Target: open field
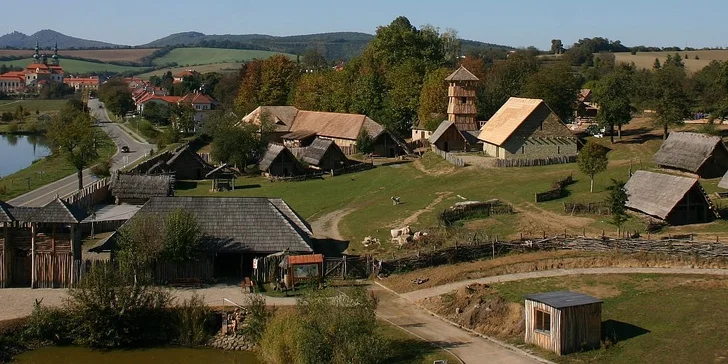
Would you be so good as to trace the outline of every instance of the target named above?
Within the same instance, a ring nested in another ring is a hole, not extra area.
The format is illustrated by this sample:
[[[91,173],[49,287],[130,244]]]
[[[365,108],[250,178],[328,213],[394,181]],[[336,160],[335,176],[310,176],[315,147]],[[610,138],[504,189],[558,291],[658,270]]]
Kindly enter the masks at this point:
[[[107,72],[117,72],[117,73],[129,71],[142,71],[148,68],[141,67],[123,66],[110,64],[89,62],[69,59],[61,59],[61,65],[65,73],[68,74],[78,73]],[[33,62],[31,57],[26,59],[7,61],[0,61],[0,65],[20,67],[24,67]]]
[[[691,72],[696,72],[708,65],[712,60],[723,61],[728,60],[728,50],[703,50],[699,51],[662,52],[639,52],[634,55],[627,52],[621,53],[614,53],[616,62],[620,62],[629,63],[634,62],[638,68],[651,69],[656,58],[659,58],[661,63],[664,63],[668,54],[673,55],[677,53],[683,58],[683,62],[687,70]],[[685,55],[688,55],[688,59],[685,59]],[[699,59],[695,59],[696,54]]]
[[[152,76],[161,76],[167,72],[170,71],[173,75],[189,69],[193,69],[201,73],[217,72],[221,73],[232,72],[237,72],[241,67],[241,63],[216,63],[212,64],[208,64],[184,67],[164,68],[140,74],[136,76],[143,79],[147,79]]]
[[[281,197],[310,222],[325,216],[329,223],[340,221],[337,228],[343,237],[351,240],[348,252],[355,253],[369,252],[377,254],[403,252],[411,254],[410,250],[399,250],[389,242],[389,229],[410,225],[414,231],[437,229],[437,213],[463,199],[482,201],[497,198],[514,206],[516,214],[467,221],[462,225],[468,230],[502,238],[534,237],[567,233],[577,235],[600,236],[604,230],[606,235],[616,236],[616,228],[610,224],[608,216],[585,215],[573,216],[563,213],[563,201],[594,202],[603,201],[612,178],[626,181],[630,169],[655,169],[650,159],[661,143],[661,137],[657,131],[652,131],[649,120],[635,119],[624,132],[622,141],[611,146],[608,139],[597,140],[613,150],[609,153],[610,162],[608,170],[595,178],[595,193],[589,193],[589,178],[580,173],[575,163],[569,164],[522,168],[499,168],[467,167],[458,169],[431,153],[427,153],[421,160],[380,166],[372,170],[324,179],[299,182],[273,183],[261,177],[245,177],[237,179],[235,192],[209,193],[210,181],[181,181],[177,188],[177,195],[253,196]],[[717,235],[724,241],[728,241],[728,221],[720,220],[710,223],[665,228],[660,235],[695,233],[696,239],[715,240]],[[537,204],[533,202],[535,193],[549,190],[553,182],[571,174],[577,182],[568,187],[569,197]],[[639,231],[646,236],[644,223],[633,217],[622,229],[629,231]],[[360,243],[365,236],[374,236],[382,241],[381,248],[364,248]],[[718,179],[702,180],[707,193],[717,192]],[[393,207],[390,196],[399,196],[403,203]],[[715,203],[725,205],[727,201],[714,199]],[[696,127],[686,126],[687,131]]]
[[[25,109],[33,113],[37,110],[42,113],[47,112],[60,111],[68,100],[0,100],[0,113],[4,112],[13,111],[20,105]]]
[[[603,338],[607,337],[614,342],[611,347],[559,357],[534,348],[540,356],[562,363],[635,363],[640,362],[663,363],[695,363],[722,362],[728,355],[724,339],[728,331],[728,319],[717,309],[728,297],[728,279],[724,277],[679,275],[634,274],[624,275],[607,275],[589,275],[527,280],[493,284],[488,286],[475,284],[448,294],[424,300],[424,305],[447,317],[479,331],[516,344],[523,344],[523,296],[530,293],[563,290],[570,290],[595,296],[604,300],[602,316]],[[462,310],[460,315],[454,315],[456,306]]]
[[[110,49],[88,50],[59,50],[59,55],[62,63],[65,62],[64,56],[78,57],[82,58],[98,60],[104,62],[120,61],[131,62],[136,62],[157,50],[156,48],[133,48],[131,49]],[[33,54],[34,50],[22,50],[0,49],[0,57],[9,56],[24,56],[30,58]],[[51,51],[46,50],[41,52],[51,53]]]
[[[181,66],[190,65],[221,63],[241,62],[256,59],[265,59],[273,55],[281,53],[267,51],[212,48],[176,48],[163,57],[155,59],[154,63],[158,65],[162,65],[174,62]],[[293,58],[296,56],[290,54],[283,54]]]

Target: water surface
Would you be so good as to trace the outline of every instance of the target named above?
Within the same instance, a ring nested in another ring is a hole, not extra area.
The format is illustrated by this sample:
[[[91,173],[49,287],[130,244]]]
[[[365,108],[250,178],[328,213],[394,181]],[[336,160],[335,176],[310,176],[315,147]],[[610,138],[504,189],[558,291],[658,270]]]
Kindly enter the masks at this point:
[[[0,135],[0,178],[18,171],[29,166],[35,160],[49,155],[50,151],[45,142],[44,137],[35,135],[16,135],[9,134],[5,135]]]
[[[100,351],[82,347],[47,347],[24,353],[15,357],[17,363],[38,364],[101,364],[185,364],[210,363],[233,364],[260,364],[254,353],[239,351],[224,351],[206,348],[160,348],[125,350]]]

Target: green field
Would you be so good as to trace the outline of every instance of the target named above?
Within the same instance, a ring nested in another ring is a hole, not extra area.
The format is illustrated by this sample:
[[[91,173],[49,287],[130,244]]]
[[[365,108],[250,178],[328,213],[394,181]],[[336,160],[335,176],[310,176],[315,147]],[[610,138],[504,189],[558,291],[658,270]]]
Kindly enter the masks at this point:
[[[648,69],[652,69],[655,59],[658,58],[662,64],[665,62],[668,54],[673,55],[676,53],[680,55],[687,70],[691,72],[696,72],[708,65],[712,60],[720,61],[724,61],[728,60],[728,50],[703,50],[699,51],[662,52],[639,52],[634,55],[628,53],[614,53],[616,62],[633,63],[639,68]],[[695,59],[696,54],[699,59]],[[688,58],[684,59],[687,54]]]
[[[181,66],[187,66],[220,63],[231,63],[248,61],[254,59],[266,59],[273,55],[281,53],[267,51],[212,48],[176,48],[164,56],[154,60],[154,64],[161,65],[175,63]],[[291,58],[295,58],[295,55],[285,54]]]
[[[45,112],[56,112],[61,110],[68,100],[0,100],[0,113],[4,112],[13,111],[20,105],[25,109],[33,113],[37,110],[42,113]]]
[[[145,71],[147,68],[142,67],[122,66],[103,63],[97,63],[68,59],[61,60],[61,65],[65,73],[68,74],[78,73],[79,74],[97,72],[114,72],[119,73],[129,71]],[[24,67],[33,62],[32,58],[17,60],[9,61],[0,61],[0,65],[19,67]]]
[[[523,298],[528,293],[568,290],[589,294],[604,300],[602,315],[603,335],[617,341],[610,347],[592,351],[572,354],[560,357],[538,350],[539,355],[561,363],[704,363],[721,362],[728,354],[724,339],[728,333],[728,320],[719,309],[728,298],[728,281],[725,277],[654,275],[643,274],[639,275],[587,275],[529,280],[495,284],[486,289],[480,299],[486,301],[488,297],[499,296],[519,306],[522,312]],[[521,334],[511,336],[509,341],[524,342]],[[458,299],[457,294],[452,293],[442,301]],[[479,302],[474,296],[472,301]]]
[[[195,65],[194,67],[183,67],[163,68],[137,75],[138,78],[147,79],[152,76],[161,76],[170,71],[174,75],[186,70],[192,68],[198,72],[202,73],[217,72],[221,73],[236,72],[242,67],[241,63],[216,63],[212,64]]]

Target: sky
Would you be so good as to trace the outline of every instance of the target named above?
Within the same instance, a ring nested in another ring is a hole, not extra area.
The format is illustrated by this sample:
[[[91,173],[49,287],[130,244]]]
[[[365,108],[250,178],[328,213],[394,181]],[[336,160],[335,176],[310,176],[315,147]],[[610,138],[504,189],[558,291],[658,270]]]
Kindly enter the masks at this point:
[[[581,38],[599,36],[621,41],[626,46],[636,45],[694,47],[728,47],[728,30],[725,26],[725,16],[728,12],[728,0],[604,0],[600,1],[542,0],[483,0],[479,1],[459,0],[371,0],[367,1],[297,0],[151,0],[34,0],[31,13],[24,1],[3,1],[0,13],[33,15],[29,16],[3,16],[0,25],[0,35],[18,30],[29,35],[41,29],[52,29],[71,36],[126,45],[140,45],[176,32],[196,31],[208,34],[248,34],[291,35],[346,31],[375,33],[377,26],[386,25],[399,16],[405,16],[417,27],[430,24],[441,29],[454,28],[461,38],[519,47],[534,46],[540,49],[549,49],[551,39],[561,39],[566,46]]]

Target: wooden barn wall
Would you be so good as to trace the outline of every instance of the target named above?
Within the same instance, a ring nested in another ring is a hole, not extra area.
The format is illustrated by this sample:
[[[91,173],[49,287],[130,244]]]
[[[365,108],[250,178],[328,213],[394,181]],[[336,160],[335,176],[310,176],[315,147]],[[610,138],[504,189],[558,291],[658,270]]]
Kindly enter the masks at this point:
[[[3,224],[0,228],[0,288],[4,288],[7,287],[8,281],[8,273],[7,269],[9,265],[6,259],[8,257],[7,250],[7,246],[6,241],[9,228]]]
[[[593,304],[570,307],[562,309],[561,320],[561,335],[560,340],[561,346],[558,354],[561,355],[581,351],[583,349],[594,349],[600,347],[601,333],[601,303],[595,303]]]
[[[560,354],[560,347],[561,327],[559,323],[561,322],[561,312],[545,304],[529,300],[525,300],[525,337],[524,342],[532,344],[553,352]],[[537,309],[551,314],[551,329],[549,334],[536,330],[535,313]]]
[[[161,261],[154,264],[153,271],[153,278],[156,283],[165,284],[178,279],[199,279],[204,282],[211,282],[213,275],[213,256],[199,257],[199,260],[178,263]]]
[[[50,226],[50,234],[37,233],[35,237],[35,246],[33,267],[34,277],[34,287],[39,288],[50,288],[69,287],[71,284],[71,275],[73,259],[72,233],[56,232],[56,226]]]

